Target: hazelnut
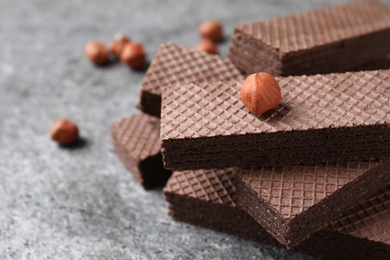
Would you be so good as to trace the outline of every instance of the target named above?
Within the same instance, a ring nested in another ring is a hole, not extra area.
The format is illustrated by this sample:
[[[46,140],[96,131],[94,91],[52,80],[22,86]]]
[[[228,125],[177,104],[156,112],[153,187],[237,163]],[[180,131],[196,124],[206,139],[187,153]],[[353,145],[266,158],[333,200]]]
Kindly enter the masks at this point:
[[[221,23],[217,22],[219,21],[211,20],[207,20],[203,22],[202,22],[198,29],[199,33],[203,38],[208,39],[214,41],[219,41],[222,39],[223,35],[223,31]]]
[[[137,70],[142,69],[145,63],[145,51],[142,45],[138,43],[132,42],[130,42],[124,45],[121,55],[120,53],[120,59],[121,61],[132,69]]]
[[[212,54],[218,54],[218,49],[216,45],[211,40],[207,39],[205,39],[196,45],[194,49],[198,51],[203,51]]]
[[[277,82],[273,76],[269,74],[264,72],[259,73],[251,74],[244,81],[240,91],[240,98],[244,104],[248,109],[251,113],[257,116],[262,114],[268,110],[276,107],[280,102],[282,98],[281,95],[281,90]]]
[[[110,52],[117,56],[119,58],[122,51],[125,45],[130,42],[130,39],[126,36],[122,35],[118,35],[111,43],[110,48]]]
[[[74,142],[78,139],[78,133],[79,135],[78,127],[71,121],[67,119],[59,119],[51,125],[50,131],[50,135],[51,139],[61,145],[68,145]]]
[[[92,41],[88,43],[87,43],[84,50],[87,57],[90,61],[96,65],[101,65],[105,64],[108,60],[109,56],[109,52],[104,44],[98,41]]]

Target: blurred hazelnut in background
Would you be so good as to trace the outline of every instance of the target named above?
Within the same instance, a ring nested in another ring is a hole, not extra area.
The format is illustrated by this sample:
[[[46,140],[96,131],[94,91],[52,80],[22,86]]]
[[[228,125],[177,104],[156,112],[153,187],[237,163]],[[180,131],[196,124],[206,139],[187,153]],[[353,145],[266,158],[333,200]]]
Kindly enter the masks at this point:
[[[215,20],[207,20],[203,22],[202,22],[198,30],[199,33],[204,39],[208,39],[215,42],[215,41],[219,41],[222,40],[223,36],[223,29],[221,23]]]
[[[197,44],[194,49],[198,51],[202,51],[206,52],[210,54],[218,54],[218,48],[213,41],[212,41],[208,39],[204,39],[204,40]]]
[[[140,70],[144,67],[145,63],[145,52],[144,47],[139,43],[133,42],[129,42],[124,45],[124,46],[122,51],[120,55],[120,59],[122,63],[126,64],[129,67],[134,70]]]
[[[98,41],[91,41],[86,44],[84,49],[86,57],[94,64],[99,66],[103,65],[108,62],[109,58],[109,52],[105,45],[102,42]]]
[[[69,145],[75,142],[79,137],[79,131],[77,125],[68,119],[62,118],[53,123],[50,128],[50,133],[49,133],[52,140],[63,146]]]
[[[110,47],[110,52],[116,56],[118,58],[119,58],[122,51],[123,51],[124,47],[127,43],[131,42],[129,38],[127,36],[123,35],[119,35],[114,38],[115,39],[111,42]]]

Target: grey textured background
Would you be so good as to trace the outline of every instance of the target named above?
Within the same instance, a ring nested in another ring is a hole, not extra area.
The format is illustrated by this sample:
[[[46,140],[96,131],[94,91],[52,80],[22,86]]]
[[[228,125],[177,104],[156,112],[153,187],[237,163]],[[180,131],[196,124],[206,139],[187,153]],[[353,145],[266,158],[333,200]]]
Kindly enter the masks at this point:
[[[145,44],[149,60],[161,41],[170,41],[191,47],[198,42],[197,27],[201,21],[207,18],[216,18],[224,24],[227,38],[231,37],[233,25],[291,13],[336,3],[341,1],[274,1],[155,1],[53,0],[0,0],[0,259],[309,259],[306,256],[185,224],[173,221],[167,214],[167,205],[160,190],[146,192],[137,185],[113,152],[111,139],[108,128],[112,122],[136,112],[135,105],[138,101],[139,89],[144,73],[131,71],[120,64],[104,68],[95,68],[84,58],[83,49],[85,43],[93,39],[100,39],[108,44],[117,32],[125,33],[135,40]],[[48,130],[51,123],[59,117],[68,117],[77,123],[86,142],[84,146],[72,149],[62,149],[48,139]],[[226,56],[229,42],[220,45],[222,56]]]

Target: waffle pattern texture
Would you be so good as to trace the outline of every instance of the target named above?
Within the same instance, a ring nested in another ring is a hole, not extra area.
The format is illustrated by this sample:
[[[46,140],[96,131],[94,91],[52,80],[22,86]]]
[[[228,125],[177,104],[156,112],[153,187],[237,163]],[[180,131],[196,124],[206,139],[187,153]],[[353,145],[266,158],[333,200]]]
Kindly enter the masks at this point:
[[[381,243],[390,247],[390,186],[387,186],[374,196],[367,200],[363,201],[355,208],[347,212],[340,218],[332,222],[329,229],[335,230],[346,235],[351,235],[355,237]]]
[[[241,83],[237,81],[180,85],[164,88],[162,104],[161,139],[165,167],[176,170],[193,169],[193,167],[206,168],[219,168],[239,166],[245,167],[284,164],[309,163],[321,161],[340,161],[375,158],[390,156],[390,70],[381,70],[308,76],[295,76],[276,78],[282,90],[282,101],[280,105],[259,117],[251,115],[238,97]],[[180,158],[175,155],[180,153]]]
[[[226,169],[224,170],[204,170],[175,172],[171,177],[164,189],[165,198],[169,203],[169,212],[175,219],[203,227],[212,229],[234,235],[243,237],[265,243],[275,245],[280,244],[267,232],[246,212],[238,207],[235,201],[236,197],[235,188],[233,184],[233,169]]]
[[[323,228],[331,221],[338,218],[342,213],[356,205],[359,200],[366,199],[382,187],[384,183],[390,183],[390,159],[386,160],[375,160],[362,162],[325,163],[301,166],[264,167],[256,169],[236,170],[237,203],[245,210],[281,243],[291,248],[299,244],[317,231]]]
[[[188,49],[172,43],[162,43],[155,53],[155,56],[144,78],[141,88],[141,98],[139,107],[143,112],[160,117],[162,87],[171,85],[205,81],[210,82],[225,80],[239,80],[243,77],[230,60],[221,58],[220,56]]]
[[[167,183],[164,191],[194,198],[209,202],[213,204],[222,204],[233,207],[237,206],[234,198],[236,195],[235,189],[233,183],[233,179],[234,173],[233,169],[225,169],[223,170],[213,170],[215,171],[205,170],[189,171],[179,172],[173,176],[171,181]]]
[[[160,124],[160,119],[144,114],[137,114],[114,123],[110,128],[116,153],[126,167],[133,175],[136,181],[146,188],[152,188],[152,187],[165,184],[170,175],[170,171],[164,170],[162,163],[162,158],[160,150],[159,134]]]
[[[307,252],[315,252],[319,255],[324,255],[331,259],[390,259],[390,186],[388,185],[378,191],[375,195],[368,199],[360,201],[354,208],[344,213],[341,217],[334,221],[325,229],[317,233],[312,237],[304,242],[299,248]]]
[[[373,57],[384,57],[390,50],[388,42],[390,35],[390,6],[378,1],[358,1],[342,5],[334,6],[297,14],[236,26],[232,41],[229,56],[235,65],[246,74],[262,71],[266,71],[274,75],[296,75],[347,71]]]
[[[203,170],[174,172],[164,189],[165,196],[170,205],[170,213],[178,220],[228,233],[251,238],[264,243],[277,244],[259,224],[253,224],[245,211],[235,211],[237,194],[233,183],[233,174],[231,168],[224,171],[218,170]],[[343,259],[364,259],[361,257],[368,257],[372,259],[387,259],[390,255],[390,187],[386,186],[369,199],[360,201],[357,206],[343,214],[340,218],[334,221],[325,229],[315,234],[295,249],[304,252],[333,259],[339,257],[347,257]],[[236,221],[245,218],[251,225],[241,225]],[[253,237],[253,230],[257,230],[257,234]],[[229,217],[234,213],[234,218]],[[208,213],[204,217],[204,211]]]

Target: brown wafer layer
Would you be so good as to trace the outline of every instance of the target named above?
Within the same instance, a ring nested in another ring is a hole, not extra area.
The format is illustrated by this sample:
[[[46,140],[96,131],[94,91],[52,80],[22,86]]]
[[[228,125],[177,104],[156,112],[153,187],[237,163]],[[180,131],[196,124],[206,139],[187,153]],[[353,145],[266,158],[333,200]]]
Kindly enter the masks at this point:
[[[205,81],[212,82],[222,80],[239,80],[243,77],[230,60],[221,58],[217,55],[208,54],[206,53],[188,49],[172,43],[162,43],[156,52],[154,58],[145,75],[141,88],[141,97],[139,107],[143,112],[160,118],[162,87],[170,85],[191,83],[192,82],[201,82]]]
[[[373,70],[389,70],[390,68],[390,57],[382,57],[384,58],[380,58],[369,60],[363,64],[361,65],[359,65],[351,69],[353,70],[350,71],[354,71]]]
[[[250,114],[239,98],[240,82],[234,81],[228,82],[204,83],[172,86],[164,89],[162,104],[161,137],[165,168],[177,170],[204,168],[222,168],[234,166],[249,167],[254,166],[307,163],[326,161],[362,160],[390,156],[390,70],[354,72],[307,76],[293,76],[276,78],[282,90],[283,99],[279,106],[259,117]]]
[[[384,183],[390,183],[390,158],[386,161],[374,160],[366,162],[328,163],[300,166],[263,167],[258,169],[236,170],[237,203],[245,210],[282,244],[290,248],[297,246],[303,241],[319,230],[325,227],[327,223],[338,217],[347,210],[357,204],[359,200],[366,199],[382,187]]]
[[[389,40],[390,36],[390,6],[377,1],[360,1],[343,5],[339,5],[273,19],[241,25],[236,27],[230,48],[229,57],[239,70],[247,74],[263,71],[276,75],[297,75],[336,72],[348,71],[374,57],[383,57],[390,52]]]
[[[225,170],[205,170],[174,172],[164,189],[165,196],[170,205],[170,214],[176,219],[200,226],[256,240],[265,243],[273,244],[278,243],[258,224],[253,222],[245,211],[235,209],[237,196],[235,188],[232,184],[233,174],[231,169]],[[297,250],[331,259],[388,259],[390,255],[390,187],[387,186],[368,200],[364,200],[337,220],[333,221],[329,227],[315,234],[295,249]]]
[[[159,137],[160,119],[143,114],[137,114],[114,123],[110,128],[113,140],[115,152],[128,170],[134,177],[136,181],[146,188],[150,188],[164,185],[170,176],[172,172],[163,168],[161,152],[160,151]]]

